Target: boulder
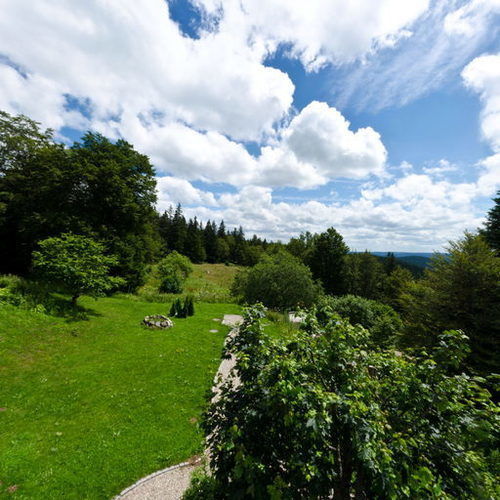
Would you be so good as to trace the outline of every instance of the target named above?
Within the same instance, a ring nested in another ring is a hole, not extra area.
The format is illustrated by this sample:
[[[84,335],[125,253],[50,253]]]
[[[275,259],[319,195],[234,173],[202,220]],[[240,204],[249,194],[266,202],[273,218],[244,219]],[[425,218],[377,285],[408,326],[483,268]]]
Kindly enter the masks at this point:
[[[145,317],[142,322],[146,327],[153,328],[164,329],[173,327],[174,325],[173,321],[166,316],[162,315],[151,315]]]

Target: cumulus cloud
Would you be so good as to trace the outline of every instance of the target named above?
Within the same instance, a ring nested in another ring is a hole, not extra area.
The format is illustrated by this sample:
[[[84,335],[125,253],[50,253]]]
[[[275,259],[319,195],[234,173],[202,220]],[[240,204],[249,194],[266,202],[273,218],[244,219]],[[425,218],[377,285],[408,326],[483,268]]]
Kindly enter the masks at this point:
[[[288,44],[290,56],[300,59],[307,70],[316,70],[328,63],[342,63],[352,61],[382,47],[392,46],[401,38],[410,35],[406,28],[428,9],[429,0],[379,0],[375,9],[372,1],[347,2],[342,0],[311,0],[307,2],[284,0],[196,0],[195,3],[204,7],[208,13],[217,19],[216,30],[223,32],[231,32],[235,36],[250,38],[255,46],[264,47],[271,53],[281,44]]]
[[[483,108],[481,116],[481,125],[483,136],[489,143],[495,152],[500,152],[500,54],[493,54],[491,55],[485,55],[476,58],[466,66],[462,73],[462,76],[467,86],[479,94],[483,103]]]
[[[483,135],[495,154],[480,161],[478,165],[481,169],[477,183],[479,195],[490,196],[500,187],[500,54],[480,56],[476,58],[465,67],[462,74],[465,84],[480,95],[483,105],[481,116],[481,129]]]
[[[197,40],[184,37],[169,16],[168,4],[162,0],[139,2],[132,0],[88,1],[77,4],[69,0],[42,0],[35,2],[27,0],[0,0],[0,52],[34,79],[42,79],[57,87],[52,93],[59,96],[65,93],[81,99],[89,99],[93,122],[113,120],[120,125],[125,111],[136,116],[151,112],[186,122],[197,129],[212,129],[238,139],[258,139],[262,134],[271,133],[273,124],[286,115],[292,102],[293,84],[284,72],[262,65],[262,56],[247,44],[223,34],[209,34]],[[37,106],[36,96],[13,95],[33,114]],[[62,102],[53,102],[47,112],[57,116],[63,112]]]
[[[217,204],[213,193],[204,191],[196,188],[189,182],[185,180],[170,176],[166,176],[157,178],[157,190],[159,202],[158,209],[165,210],[168,206],[180,203],[184,205],[199,205],[216,206]]]
[[[236,193],[228,193],[218,196],[216,208],[204,207],[191,207],[186,210],[188,216],[199,215],[205,220],[223,218],[228,226],[243,226],[249,235],[255,233],[268,238],[285,240],[304,231],[319,232],[332,225],[343,234],[351,248],[359,250],[369,249],[382,251],[392,249],[430,251],[438,250],[450,240],[458,238],[465,228],[473,230],[480,224],[482,214],[476,214],[472,202],[477,193],[477,185],[473,183],[454,184],[446,181],[435,181],[425,175],[410,174],[382,188],[365,189],[359,197],[347,202],[329,202],[307,201],[300,203],[275,202],[270,187],[247,186]]]

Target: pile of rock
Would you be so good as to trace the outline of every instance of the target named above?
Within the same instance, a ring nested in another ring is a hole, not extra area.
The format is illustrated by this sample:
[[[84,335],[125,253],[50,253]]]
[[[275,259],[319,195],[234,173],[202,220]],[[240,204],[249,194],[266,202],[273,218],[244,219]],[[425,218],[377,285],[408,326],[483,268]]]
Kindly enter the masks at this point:
[[[173,327],[174,325],[173,321],[166,316],[162,315],[151,315],[144,318],[142,323],[146,326],[152,328],[157,328],[164,329]]]

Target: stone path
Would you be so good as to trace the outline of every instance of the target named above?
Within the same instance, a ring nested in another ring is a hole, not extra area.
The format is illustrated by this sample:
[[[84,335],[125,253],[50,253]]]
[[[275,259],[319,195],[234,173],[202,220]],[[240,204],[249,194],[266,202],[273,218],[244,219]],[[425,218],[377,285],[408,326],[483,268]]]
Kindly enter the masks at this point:
[[[199,466],[201,459],[193,462],[186,462],[178,464],[156,472],[141,479],[115,497],[114,500],[180,500],[184,492],[189,486],[192,472]],[[234,357],[228,359],[223,359],[214,380],[215,385],[221,376],[222,381],[227,379],[229,373],[234,365]],[[222,324],[233,327],[228,337],[236,334],[238,325],[240,324],[243,318],[239,315],[225,315],[223,319]],[[217,387],[215,387],[216,395],[213,397],[217,398]]]

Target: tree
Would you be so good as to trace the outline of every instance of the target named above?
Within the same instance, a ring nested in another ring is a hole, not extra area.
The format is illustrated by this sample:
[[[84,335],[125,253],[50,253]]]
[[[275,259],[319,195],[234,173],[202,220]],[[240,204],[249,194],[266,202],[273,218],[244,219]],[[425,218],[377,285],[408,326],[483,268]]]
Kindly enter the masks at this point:
[[[491,372],[499,372],[497,353],[499,348],[500,318],[500,259],[487,244],[482,236],[465,233],[465,237],[456,242],[451,242],[447,249],[448,255],[436,255],[428,268],[422,281],[411,286],[402,298],[405,321],[409,324],[407,338],[409,343],[417,342],[433,346],[437,340],[436,333],[447,329],[463,329],[470,339],[471,354],[466,361],[467,366],[485,375]]]
[[[35,271],[41,278],[72,295],[72,302],[74,306],[81,295],[86,294],[94,297],[98,297],[119,286],[124,282],[121,278],[109,276],[110,267],[116,264],[117,260],[115,256],[106,255],[104,245],[87,237],[68,233],[57,237],[52,237],[39,242],[39,249],[33,253],[33,266]]]
[[[482,232],[486,240],[491,247],[496,251],[498,256],[500,256],[500,191],[497,191],[497,197],[493,200],[495,204],[490,210],[487,215],[485,226]]]
[[[202,423],[210,452],[212,478],[204,479],[198,492],[191,490],[189,498],[332,498],[342,500],[376,498],[470,498],[487,499],[499,496],[495,476],[496,430],[498,424],[498,408],[490,401],[488,393],[469,377],[462,374],[450,375],[447,366],[459,364],[466,350],[463,334],[452,330],[442,335],[436,348],[429,352],[415,352],[410,356],[392,349],[372,349],[368,330],[360,326],[353,326],[334,314],[321,327],[310,314],[303,328],[285,339],[273,340],[266,336],[260,323],[264,313],[261,309],[253,308],[247,311],[238,335],[228,341],[225,354],[234,356],[239,384],[227,381],[211,401]]]
[[[402,308],[401,301],[403,295],[407,290],[413,280],[413,275],[409,270],[398,266],[396,267],[385,280],[383,294],[381,301],[391,306],[397,311],[401,312]]]
[[[314,283],[310,270],[296,258],[285,252],[281,252],[271,256],[264,256],[262,260],[252,268],[241,271],[236,275],[232,290],[233,295],[250,304],[260,302],[271,308],[281,310],[293,309],[299,306],[310,306],[318,295],[320,287]]]
[[[314,238],[312,249],[308,257],[307,262],[312,272],[314,278],[320,280],[325,290],[328,294],[337,295],[344,293],[346,287],[345,278],[345,258],[349,250],[342,237],[334,228],[329,228],[326,232],[322,233]]]
[[[386,274],[382,263],[379,258],[366,251],[362,253],[354,253],[345,256],[345,268],[344,272],[345,284],[345,290],[347,293],[371,299],[379,300],[382,296],[386,280]]]
[[[121,139],[113,143],[99,134],[87,133],[80,142],[69,148],[53,142],[49,133],[42,133],[35,122],[24,123],[27,119],[2,116],[3,122],[0,143],[4,160],[0,177],[0,230],[0,272],[27,274],[30,268],[32,253],[38,241],[67,232],[84,235],[104,242],[109,251],[118,258],[111,273],[125,277],[128,288],[134,288],[143,282],[146,264],[152,261],[160,251],[155,208],[156,196],[154,170],[147,157],[135,151],[131,145]],[[21,153],[17,154],[11,148],[20,148]]]
[[[194,262],[198,264],[205,261],[207,257],[203,240],[203,234],[201,229],[199,226],[198,221],[195,216],[194,220],[190,218],[187,226],[186,237],[186,241],[184,253],[190,258],[192,262]]]
[[[215,263],[217,260],[217,228],[215,222],[211,223],[210,219],[206,224],[203,232],[204,244],[206,255],[207,261],[210,263]]]
[[[326,324],[332,315],[336,314],[347,320],[353,325],[360,325],[370,331],[370,345],[375,348],[384,347],[388,347],[396,345],[403,329],[403,324],[399,315],[389,306],[376,301],[352,295],[346,295],[339,297],[326,297],[321,300],[319,310],[316,315],[321,324]]]

